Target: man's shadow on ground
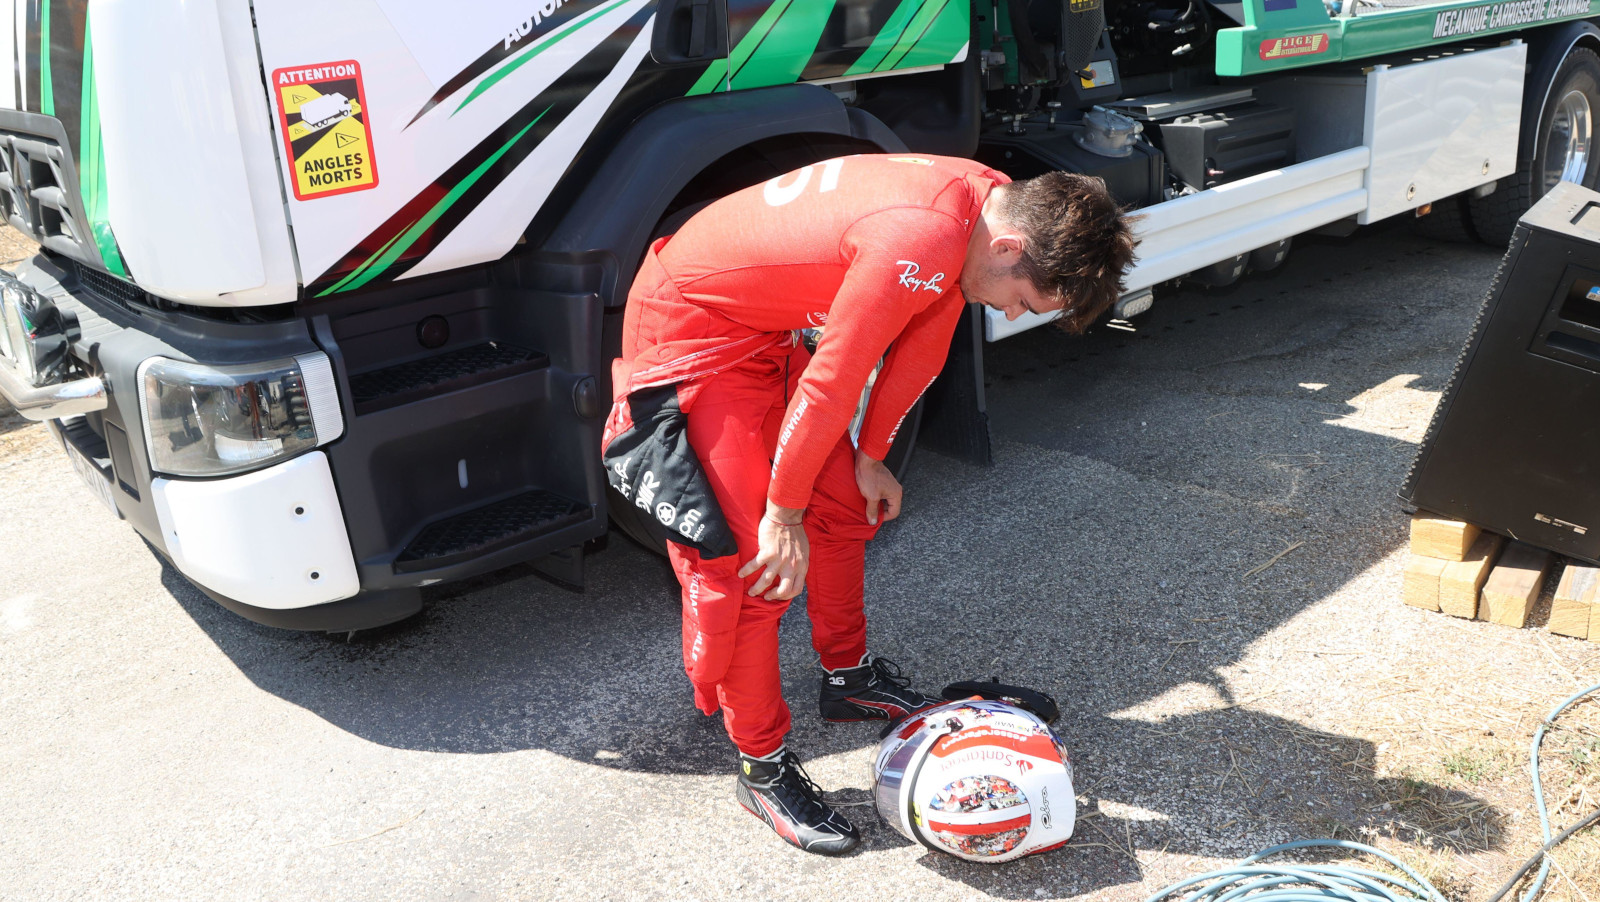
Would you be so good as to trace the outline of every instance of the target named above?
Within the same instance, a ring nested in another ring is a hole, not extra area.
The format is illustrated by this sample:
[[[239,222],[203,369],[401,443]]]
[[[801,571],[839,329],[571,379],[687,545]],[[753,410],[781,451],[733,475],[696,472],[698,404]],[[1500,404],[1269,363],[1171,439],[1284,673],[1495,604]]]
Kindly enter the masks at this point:
[[[1434,811],[1476,810],[1456,848],[1499,847],[1505,815],[1467,795],[1417,780],[1399,786],[1374,776],[1372,744],[1251,710],[1247,700],[1151,723],[1117,715],[1184,684],[1201,683],[1227,694],[1222,669],[1238,662],[1252,643],[1343,586],[1399,546],[1400,527],[1378,544],[1355,539],[1378,517],[1400,521],[1393,500],[1397,472],[1361,473],[1370,459],[1400,473],[1409,451],[1390,438],[1329,426],[1285,386],[1272,361],[1304,356],[1308,378],[1344,364],[1316,356],[1387,313],[1353,309],[1272,312],[1274,290],[1196,302],[1164,321],[1154,313],[1142,336],[1091,335],[1076,349],[1089,364],[1070,372],[1042,337],[1021,336],[993,359],[993,377],[1009,383],[999,407],[1000,462],[989,472],[928,455],[907,483],[918,505],[869,555],[869,611],[874,649],[908,665],[926,691],[950,680],[994,676],[1053,692],[1064,705],[1059,728],[1075,758],[1083,819],[1068,850],[991,868],[928,851],[920,864],[997,897],[1029,897],[1034,886],[1072,894],[1141,880],[1137,851],[1240,857],[1278,840],[1384,828],[1408,840],[1439,820]],[[582,594],[555,587],[523,567],[431,591],[423,615],[352,639],[278,631],[249,623],[209,601],[167,566],[162,579],[178,601],[255,685],[365,739],[396,748],[469,754],[541,749],[584,763],[646,774],[732,775],[733,756],[718,719],[697,713],[681,668],[677,589],[663,560],[614,535],[608,548],[589,557],[589,584]],[[825,727],[814,713],[817,674],[804,615],[794,610],[783,625],[782,668],[796,723],[790,741],[807,758],[860,752],[877,744],[873,726]],[[1262,524],[1317,533],[1322,551],[1245,587],[1236,549],[1184,544],[1196,529],[1259,531]],[[1160,335],[1209,327],[1222,329],[1243,355],[1222,365]],[[1280,433],[1296,417],[1325,436],[1326,469],[1296,463],[1301,449]],[[865,854],[908,844],[862,804],[846,809],[866,835]],[[1307,492],[1331,491],[1330,472],[1349,467],[1348,500],[1316,517],[1299,508]],[[1236,432],[1230,444],[1260,454],[1247,469],[1207,436],[1220,424]],[[870,774],[832,790],[835,802],[867,802]],[[1004,538],[1005,531],[1068,537],[1045,548]],[[1054,457],[1042,483],[1016,449]],[[1257,495],[1282,476],[1282,504]],[[1175,643],[1184,643],[1186,666],[1168,666]],[[995,511],[996,485],[1009,481],[1007,502]],[[1438,374],[1417,387],[1439,390]]]

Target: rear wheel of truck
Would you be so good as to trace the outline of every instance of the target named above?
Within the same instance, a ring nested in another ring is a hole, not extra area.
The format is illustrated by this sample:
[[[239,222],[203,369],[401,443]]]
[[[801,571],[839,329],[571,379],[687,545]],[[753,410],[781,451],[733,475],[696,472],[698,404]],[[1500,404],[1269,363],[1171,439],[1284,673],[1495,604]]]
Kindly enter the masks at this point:
[[[1556,72],[1537,130],[1537,145],[1532,160],[1519,163],[1518,170],[1487,196],[1467,200],[1472,228],[1483,242],[1500,247],[1508,244],[1518,219],[1559,181],[1568,181],[1593,188],[1600,157],[1596,152],[1595,118],[1600,112],[1600,57],[1587,48],[1574,48]]]

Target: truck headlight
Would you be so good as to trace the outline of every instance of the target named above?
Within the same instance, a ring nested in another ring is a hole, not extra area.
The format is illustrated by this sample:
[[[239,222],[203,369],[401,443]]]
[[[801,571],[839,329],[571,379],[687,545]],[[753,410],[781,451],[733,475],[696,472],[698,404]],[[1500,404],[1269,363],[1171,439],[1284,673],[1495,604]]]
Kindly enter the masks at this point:
[[[343,423],[330,361],[320,352],[260,363],[239,365],[205,365],[154,357],[140,364],[141,407],[151,468],[161,473],[185,476],[219,476],[256,469],[330,442],[342,435]]]
[[[0,278],[0,355],[25,365],[26,354],[18,352],[25,347],[25,333],[20,314],[24,295],[21,289],[16,286],[8,279]],[[32,375],[31,371],[24,374],[31,379]]]
[[[53,302],[7,272],[0,271],[0,355],[12,361],[31,385],[39,386],[58,380],[67,365],[67,356],[70,345],[80,335],[76,314],[58,309]]]

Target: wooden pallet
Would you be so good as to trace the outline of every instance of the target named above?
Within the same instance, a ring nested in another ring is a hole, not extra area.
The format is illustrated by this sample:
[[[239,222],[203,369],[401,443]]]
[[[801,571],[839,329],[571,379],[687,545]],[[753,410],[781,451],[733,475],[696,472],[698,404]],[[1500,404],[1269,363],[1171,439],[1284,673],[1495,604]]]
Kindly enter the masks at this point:
[[[1562,559],[1547,551],[1485,532],[1473,525],[1446,519],[1420,515],[1413,517],[1410,550],[1404,573],[1402,597],[1407,605],[1515,628],[1524,627],[1547,577],[1559,578],[1548,625],[1551,632],[1600,643],[1600,568]]]

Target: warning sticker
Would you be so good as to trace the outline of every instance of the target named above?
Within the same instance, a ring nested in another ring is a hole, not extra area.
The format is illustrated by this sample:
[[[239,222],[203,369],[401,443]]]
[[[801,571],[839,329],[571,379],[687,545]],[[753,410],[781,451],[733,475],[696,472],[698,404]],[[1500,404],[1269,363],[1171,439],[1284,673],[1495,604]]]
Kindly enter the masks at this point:
[[[272,73],[288,160],[293,171],[294,196],[301,201],[376,187],[378,179],[366,110],[366,99],[358,63],[351,60],[310,66],[279,69]]]

